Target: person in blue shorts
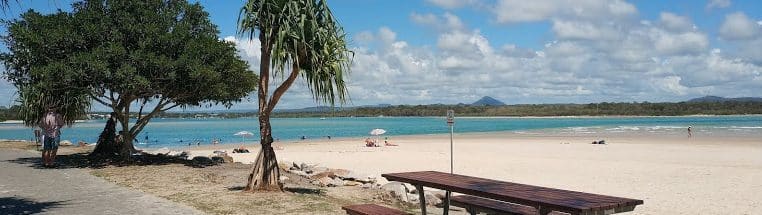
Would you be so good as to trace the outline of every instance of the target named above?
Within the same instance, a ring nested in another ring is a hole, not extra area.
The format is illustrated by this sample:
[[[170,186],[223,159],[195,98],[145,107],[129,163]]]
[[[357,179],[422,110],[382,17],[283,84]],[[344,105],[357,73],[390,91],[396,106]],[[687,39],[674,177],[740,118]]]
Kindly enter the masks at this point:
[[[49,167],[53,166],[57,152],[60,140],[60,130],[64,124],[62,116],[57,112],[55,107],[50,107],[41,119],[39,124],[42,130],[42,140],[43,144],[42,159],[44,167]]]

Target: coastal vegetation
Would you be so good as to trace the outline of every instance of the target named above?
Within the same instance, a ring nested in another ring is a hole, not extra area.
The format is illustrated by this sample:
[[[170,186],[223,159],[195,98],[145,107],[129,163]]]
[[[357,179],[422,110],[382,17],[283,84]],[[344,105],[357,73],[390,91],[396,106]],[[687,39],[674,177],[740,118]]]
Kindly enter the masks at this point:
[[[282,118],[318,117],[361,117],[394,116],[412,117],[421,116],[442,116],[448,110],[452,109],[460,116],[512,116],[516,117],[527,116],[675,116],[698,115],[739,115],[762,114],[762,102],[749,102],[727,101],[725,102],[689,102],[667,103],[601,103],[579,104],[534,104],[490,106],[456,105],[399,105],[379,107],[339,107],[335,108],[325,107],[318,110],[305,111],[305,110],[274,111],[271,116]],[[258,117],[257,111],[227,111],[223,112],[160,112],[154,117],[169,118],[229,118]],[[19,106],[14,106],[8,109],[0,108],[0,119],[13,120],[18,120],[17,114]],[[104,115],[108,112],[92,112],[96,114]]]
[[[29,126],[33,126],[47,107],[57,106],[67,123],[83,118],[94,102],[110,108],[112,115],[121,127],[120,134],[123,140],[117,148],[125,149],[105,154],[128,156],[134,149],[132,142],[153,117],[172,108],[209,105],[217,104],[229,107],[255,89],[257,76],[248,69],[249,65],[238,57],[233,43],[219,40],[217,26],[210,21],[209,16],[198,3],[190,4],[185,1],[128,1],[88,0],[74,3],[72,12],[61,11],[45,15],[32,10],[22,14],[19,19],[8,22],[8,35],[3,38],[8,48],[0,57],[7,69],[4,75],[18,90],[20,109],[17,117]],[[131,117],[137,120],[133,123],[128,123]],[[130,107],[140,107],[137,111]]]
[[[334,17],[325,0],[292,1],[286,0],[267,1],[263,0],[248,0],[242,8],[239,15],[239,34],[247,36],[252,40],[257,37],[261,45],[261,52],[258,91],[259,122],[261,147],[244,191],[284,190],[278,179],[280,175],[274,150],[271,145],[273,141],[270,117],[281,97],[291,86],[300,75],[305,80],[315,99],[332,105],[337,101],[344,103],[347,93],[343,78],[349,69],[350,55],[343,30]],[[269,89],[271,79],[281,78],[281,82],[271,95]]]

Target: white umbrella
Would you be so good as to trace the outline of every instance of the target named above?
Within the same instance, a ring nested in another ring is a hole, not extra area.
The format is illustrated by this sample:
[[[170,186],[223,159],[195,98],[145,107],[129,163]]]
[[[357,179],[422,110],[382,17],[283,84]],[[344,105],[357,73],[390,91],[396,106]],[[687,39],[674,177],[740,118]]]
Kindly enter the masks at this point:
[[[245,141],[245,138],[248,137],[252,137],[254,134],[248,131],[240,131],[236,133],[235,132],[234,136],[241,136],[242,138],[242,143],[246,142]]]
[[[378,136],[376,135],[381,135],[387,132],[385,131],[387,130],[377,128],[372,130],[371,130],[369,134],[371,135]]]
[[[374,129],[369,132],[370,135],[377,136],[375,140],[376,143],[378,143],[378,136],[383,134],[386,133],[386,130],[378,128]]]

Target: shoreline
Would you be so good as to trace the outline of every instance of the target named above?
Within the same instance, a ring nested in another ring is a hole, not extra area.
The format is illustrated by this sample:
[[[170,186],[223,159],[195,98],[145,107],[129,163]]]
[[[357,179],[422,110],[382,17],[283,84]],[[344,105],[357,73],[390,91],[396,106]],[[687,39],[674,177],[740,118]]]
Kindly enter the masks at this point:
[[[631,131],[622,133],[613,133],[605,137],[588,134],[573,135],[558,133],[518,134],[511,132],[458,133],[454,135],[453,153],[455,173],[510,182],[645,200],[645,204],[637,207],[633,214],[751,214],[762,209],[762,201],[755,196],[762,191],[762,169],[762,134],[750,137],[737,137],[698,133],[690,139],[680,133],[659,135]],[[284,147],[275,152],[280,163],[290,162],[336,169],[345,169],[361,176],[375,177],[380,185],[388,182],[379,175],[387,173],[430,170],[448,172],[450,167],[450,139],[448,134],[392,136],[390,140],[399,146],[365,147],[361,138],[349,138],[315,139],[303,141],[282,141],[274,144]],[[227,151],[243,174],[247,174],[258,153],[259,144],[247,143],[250,153],[230,153],[240,144],[228,144],[181,147],[181,151],[188,151],[189,156],[209,156],[216,150]],[[244,180],[244,176],[230,179],[239,186]],[[589,144],[593,140],[605,139],[607,144]],[[134,168],[134,172],[151,173]],[[186,181],[172,186],[185,186]],[[184,171],[189,167],[175,167]],[[175,177],[170,174],[162,177]],[[131,181],[140,184],[144,181]]]
[[[479,119],[486,118],[484,119],[494,118],[498,119],[503,118],[526,118],[530,119],[535,118],[559,118],[563,119],[568,118],[665,118],[688,117],[736,117],[751,116],[753,117],[762,116],[762,114],[733,114],[723,115],[701,114],[695,114],[693,115],[570,115],[548,116],[456,116],[456,122],[458,118],[469,119]],[[446,118],[446,116],[369,116],[330,116],[314,117],[271,117],[272,119],[276,119],[280,118],[285,119],[316,118]],[[161,117],[156,119],[257,119],[257,117],[246,117],[224,118],[215,117],[199,118],[182,118],[178,117],[174,118]],[[23,124],[23,120],[6,120],[4,121],[0,121],[0,124]],[[104,119],[86,119],[82,120],[77,120],[78,124],[80,122],[98,121]]]

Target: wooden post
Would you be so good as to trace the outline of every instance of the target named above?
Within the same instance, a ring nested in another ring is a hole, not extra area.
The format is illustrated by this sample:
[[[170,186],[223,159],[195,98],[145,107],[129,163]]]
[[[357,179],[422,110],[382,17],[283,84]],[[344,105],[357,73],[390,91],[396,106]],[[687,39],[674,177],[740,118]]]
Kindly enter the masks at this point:
[[[426,209],[425,195],[424,193],[423,186],[421,185],[415,185],[419,195],[419,202],[421,207],[421,211],[422,215],[426,215],[427,214]]]
[[[443,215],[448,215],[449,213],[450,199],[451,195],[451,191],[446,191],[445,200],[444,198],[443,207]]]

